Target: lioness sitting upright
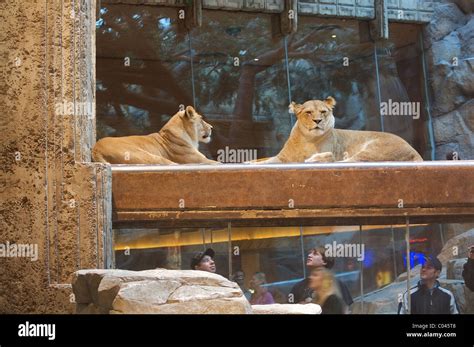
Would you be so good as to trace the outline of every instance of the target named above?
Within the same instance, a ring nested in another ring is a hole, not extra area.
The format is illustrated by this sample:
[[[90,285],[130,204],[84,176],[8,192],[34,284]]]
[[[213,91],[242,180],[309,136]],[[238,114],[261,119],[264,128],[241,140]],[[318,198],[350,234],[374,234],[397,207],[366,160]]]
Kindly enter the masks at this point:
[[[301,105],[293,102],[289,106],[296,116],[297,120],[286,143],[280,153],[274,157],[256,162],[258,164],[268,163],[311,162],[362,162],[385,161],[422,161],[422,157],[403,139],[393,134],[380,132],[334,129],[335,119],[332,111],[336,103],[335,98],[329,97],[325,100],[310,100]]]
[[[199,163],[214,164],[219,163],[205,157],[198,149],[199,142],[209,143],[211,139],[212,126],[203,120],[202,116],[196,112],[192,106],[188,106],[184,111],[177,112],[162,128],[158,133],[142,136],[112,137],[107,137],[99,140],[93,148],[92,155],[94,161],[103,162],[107,162],[113,164],[178,164]]]

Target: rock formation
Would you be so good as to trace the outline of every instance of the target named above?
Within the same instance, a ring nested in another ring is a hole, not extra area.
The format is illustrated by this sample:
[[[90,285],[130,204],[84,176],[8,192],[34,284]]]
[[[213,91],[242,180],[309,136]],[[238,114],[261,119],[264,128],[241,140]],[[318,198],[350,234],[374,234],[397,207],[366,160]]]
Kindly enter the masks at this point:
[[[207,313],[216,314],[220,313],[231,314],[247,314],[252,312],[251,306],[236,283],[230,281],[219,275],[201,271],[156,269],[143,271],[109,270],[80,270],[75,273],[72,286],[75,297],[77,313],[116,313],[139,314],[202,314]]]
[[[443,160],[449,152],[456,151],[461,159],[474,159],[474,70],[474,13],[474,6],[472,1],[459,0],[451,2],[435,4],[435,10],[431,23],[425,28],[424,35],[428,72],[430,81],[433,124],[436,147],[436,159]]]

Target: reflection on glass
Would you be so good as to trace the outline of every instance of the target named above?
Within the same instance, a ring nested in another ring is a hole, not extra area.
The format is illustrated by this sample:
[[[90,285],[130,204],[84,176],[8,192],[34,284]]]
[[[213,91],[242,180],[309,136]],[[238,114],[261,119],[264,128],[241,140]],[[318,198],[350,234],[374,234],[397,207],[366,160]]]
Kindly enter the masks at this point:
[[[182,29],[175,10],[168,8],[149,6],[119,5],[107,5],[102,8],[102,19],[97,29],[97,47],[96,58],[97,80],[97,137],[136,135],[157,132],[178,109],[180,104],[192,105],[191,56],[186,36],[186,32]]]
[[[303,226],[198,228],[164,229],[114,229],[115,251],[115,264],[117,268],[135,270],[160,268],[175,269],[190,269],[192,256],[211,247],[215,252],[216,272],[238,283],[249,301],[260,304],[277,303],[297,303],[314,302],[315,294],[312,289],[311,274],[313,269],[324,266],[333,273],[337,281],[338,293],[346,304],[347,313],[396,313],[400,297],[407,291],[407,245],[405,241],[406,225],[367,225],[363,226]],[[421,278],[421,268],[426,262],[426,257],[437,257],[443,265],[438,281],[440,286],[454,292],[461,313],[469,312],[471,303],[468,292],[458,290],[460,286],[464,286],[462,270],[474,239],[472,225],[466,224],[429,225],[410,225],[409,253],[410,261],[410,287],[416,286]]]
[[[298,31],[292,39],[295,43],[290,43],[290,47],[295,47],[293,52],[289,53],[289,64],[292,88],[291,93],[293,100],[300,103],[313,99],[323,100],[328,96],[333,96],[337,102],[334,114],[336,119],[336,128],[360,130],[380,130],[380,122],[377,102],[376,77],[372,42],[368,41],[363,25],[354,20],[332,20],[309,17],[301,17]]]
[[[390,23],[390,39],[374,46],[367,23],[354,20],[327,19],[301,16],[297,33],[284,37],[276,33],[275,15],[258,13],[203,11],[203,26],[188,31],[174,9],[158,6],[105,5],[101,20],[97,24],[97,137],[154,133],[183,105],[192,105],[214,125],[213,141],[200,148],[206,156],[226,162],[238,162],[272,156],[279,152],[289,135],[294,120],[288,110],[289,101],[302,102],[313,99],[323,99],[330,95],[338,101],[335,110],[336,128],[345,129],[387,131],[405,138],[427,160],[432,154],[424,100],[425,90],[420,42],[420,25]],[[240,156],[232,156],[226,150],[249,150]]]
[[[218,11],[203,11],[203,27],[193,29],[190,33],[193,48],[196,94],[196,106],[209,120],[216,130],[214,140],[208,146],[212,157],[217,158],[219,150],[225,150],[226,145],[232,149],[245,149],[256,150],[259,157],[269,156],[277,153],[289,133],[288,95],[284,61],[284,52],[283,39],[272,37],[272,16],[267,14],[236,13],[225,15]],[[281,130],[282,122],[286,124]]]
[[[430,141],[428,133],[428,118],[426,114],[424,100],[424,86],[422,60],[422,49],[420,45],[420,37],[421,27],[417,25],[391,23],[390,28],[390,39],[377,44],[377,54],[379,73],[382,121],[384,130],[398,135],[403,138],[409,143],[426,159],[430,159]]]

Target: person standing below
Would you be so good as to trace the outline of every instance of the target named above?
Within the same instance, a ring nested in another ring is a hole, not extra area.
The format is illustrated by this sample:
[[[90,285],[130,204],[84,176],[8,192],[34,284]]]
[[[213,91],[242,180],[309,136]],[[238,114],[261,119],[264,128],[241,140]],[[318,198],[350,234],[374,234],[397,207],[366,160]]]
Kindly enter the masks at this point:
[[[204,252],[199,252],[195,254],[191,260],[191,266],[190,266],[192,270],[199,270],[214,273],[216,272],[216,265],[214,261],[214,259],[215,253],[213,249],[209,248]]]
[[[346,313],[346,308],[339,292],[339,289],[335,277],[331,271],[323,267],[312,269],[309,279],[309,286],[313,291],[313,298],[312,302],[321,306],[322,311],[321,314],[342,314]]]
[[[442,288],[437,280],[442,270],[442,263],[435,257],[426,257],[420,272],[420,280],[416,286],[410,289],[410,305],[411,309],[408,308],[408,292],[404,292],[401,310],[401,314],[458,314],[459,312],[454,296],[449,290]]]
[[[245,297],[250,301],[251,295],[250,291],[245,287],[245,275],[243,271],[239,270],[235,272],[233,277],[233,281],[237,283],[242,291]]]
[[[321,268],[332,269],[334,262],[334,258],[325,256],[325,248],[312,248],[309,253],[306,260],[306,265],[310,273],[314,269]],[[309,286],[309,278],[305,278],[294,285],[288,298],[288,303],[307,303],[312,301],[313,290]],[[341,294],[345,304],[348,308],[353,302],[352,297],[347,287],[343,282],[336,279],[336,283],[339,288]]]
[[[256,272],[253,276],[250,282],[250,288],[254,291],[251,296],[250,301],[251,305],[260,305],[275,304],[274,299],[272,295],[267,288],[263,286],[266,282],[266,275],[262,272]]]
[[[464,264],[463,269],[462,276],[465,282],[466,287],[470,289],[472,291],[474,291],[474,245],[471,245],[468,250],[468,257],[467,262],[468,263]]]

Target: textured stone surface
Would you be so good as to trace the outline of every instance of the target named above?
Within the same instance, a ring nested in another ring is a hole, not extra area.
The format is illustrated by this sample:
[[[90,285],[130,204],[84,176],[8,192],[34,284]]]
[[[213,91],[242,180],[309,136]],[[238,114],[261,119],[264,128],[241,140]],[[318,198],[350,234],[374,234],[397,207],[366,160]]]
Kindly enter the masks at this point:
[[[173,270],[157,269],[142,271],[110,270],[81,270],[75,273],[72,285],[76,298],[81,298],[76,307],[76,313],[120,313],[141,314],[150,313],[183,314],[220,313],[231,314],[240,314],[253,313],[249,303],[236,283],[230,281],[219,275],[201,271],[187,270]]]
[[[444,160],[449,152],[456,152],[461,159],[474,159],[474,133],[472,128],[474,109],[473,99],[474,95],[474,64],[471,59],[474,49],[474,16],[461,8],[461,2],[452,1],[443,3],[436,3],[434,7],[434,14],[431,21],[424,31],[424,43],[426,54],[431,95],[431,114],[433,118],[433,123],[436,151],[436,159]]]
[[[434,134],[438,144],[443,144],[451,142],[458,137],[468,134],[474,131],[474,100],[472,99],[460,107],[433,120]]]
[[[254,314],[321,314],[321,307],[316,304],[308,303],[310,304],[282,304],[260,305],[252,305],[252,309]]]
[[[2,198],[0,204],[0,218],[1,242],[38,244],[39,258],[35,262],[25,259],[0,259],[0,313],[64,313],[73,311],[70,283],[72,273],[82,267],[104,267],[103,248],[107,245],[104,231],[109,229],[106,216],[111,214],[105,203],[109,188],[110,172],[104,164],[90,164],[90,149],[95,139],[95,108],[89,113],[84,113],[79,109],[60,113],[56,105],[88,103],[93,106],[95,98],[95,1],[48,1],[48,6],[43,2],[28,2],[17,0],[2,3],[0,40],[2,44],[0,95],[0,129],[2,136],[0,147],[0,189]]]
[[[462,274],[464,263],[465,265],[467,261],[465,257],[461,259],[453,259],[448,261],[446,265],[446,277],[447,279],[456,280],[463,280]]]
[[[461,26],[465,24],[466,20],[465,16],[456,4],[450,3],[443,4],[436,4],[433,15],[433,19],[427,27],[426,30],[426,34],[430,41],[438,41],[452,32]]]

